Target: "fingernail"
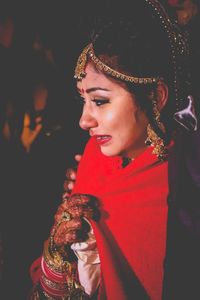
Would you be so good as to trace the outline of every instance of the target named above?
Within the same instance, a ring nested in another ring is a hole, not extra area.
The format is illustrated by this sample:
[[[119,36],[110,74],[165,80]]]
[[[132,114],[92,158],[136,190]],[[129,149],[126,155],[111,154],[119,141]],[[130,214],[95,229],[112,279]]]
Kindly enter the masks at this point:
[[[75,180],[76,177],[74,173],[71,174],[71,179],[74,180]]]
[[[68,187],[70,190],[73,189],[73,183],[69,183],[68,186]]]

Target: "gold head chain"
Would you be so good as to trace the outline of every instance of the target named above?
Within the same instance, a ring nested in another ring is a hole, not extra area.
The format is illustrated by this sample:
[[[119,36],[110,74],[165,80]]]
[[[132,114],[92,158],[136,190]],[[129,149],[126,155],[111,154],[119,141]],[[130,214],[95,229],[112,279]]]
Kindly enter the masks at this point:
[[[91,43],[85,47],[79,57],[76,65],[74,78],[78,80],[82,80],[86,75],[85,69],[87,63],[88,57],[91,59],[98,69],[104,72],[109,75],[118,79],[136,84],[147,84],[156,83],[162,79],[159,77],[135,77],[124,74],[113,69],[105,64],[95,55],[92,43]]]

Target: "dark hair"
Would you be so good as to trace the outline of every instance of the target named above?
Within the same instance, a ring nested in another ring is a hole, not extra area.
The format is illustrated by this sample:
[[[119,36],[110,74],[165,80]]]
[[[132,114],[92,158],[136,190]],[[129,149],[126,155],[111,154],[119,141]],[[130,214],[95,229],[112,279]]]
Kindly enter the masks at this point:
[[[94,49],[95,55],[112,68],[120,72],[137,77],[162,77],[169,88],[169,95],[167,104],[160,114],[167,131],[165,138],[168,141],[174,126],[173,115],[176,109],[176,98],[174,84],[174,66],[173,55],[168,33],[165,26],[162,21],[146,1],[134,1],[134,8],[131,12],[131,16],[126,12],[122,18],[112,16],[112,21],[108,20],[100,30],[98,28],[98,33],[93,33],[92,41]],[[138,85],[130,83],[126,83],[127,89],[135,95],[138,100],[138,105],[146,112],[148,117],[154,128],[161,137],[162,135],[153,117],[153,113],[152,102],[149,98],[153,93],[156,98],[157,84]]]

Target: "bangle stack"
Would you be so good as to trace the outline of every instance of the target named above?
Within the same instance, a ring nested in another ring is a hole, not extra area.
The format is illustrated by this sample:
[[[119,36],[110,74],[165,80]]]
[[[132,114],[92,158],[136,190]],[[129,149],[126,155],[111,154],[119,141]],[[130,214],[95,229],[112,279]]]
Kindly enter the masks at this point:
[[[54,242],[54,235],[61,222],[66,222],[71,219],[65,217],[56,226],[52,232],[50,237],[44,244],[43,257],[42,255],[41,264],[42,274],[40,277],[40,287],[42,290],[42,295],[41,299],[60,300],[84,300],[89,298],[85,293],[83,288],[80,284],[78,278],[77,265],[77,261],[69,245],[66,245],[57,247]]]

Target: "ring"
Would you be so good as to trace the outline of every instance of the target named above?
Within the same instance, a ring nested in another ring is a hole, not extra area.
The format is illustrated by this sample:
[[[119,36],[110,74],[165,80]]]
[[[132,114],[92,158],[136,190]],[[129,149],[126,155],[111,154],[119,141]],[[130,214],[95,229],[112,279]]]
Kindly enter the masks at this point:
[[[70,221],[71,220],[71,216],[68,212],[64,211],[61,216],[61,221]]]

